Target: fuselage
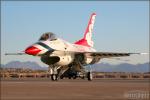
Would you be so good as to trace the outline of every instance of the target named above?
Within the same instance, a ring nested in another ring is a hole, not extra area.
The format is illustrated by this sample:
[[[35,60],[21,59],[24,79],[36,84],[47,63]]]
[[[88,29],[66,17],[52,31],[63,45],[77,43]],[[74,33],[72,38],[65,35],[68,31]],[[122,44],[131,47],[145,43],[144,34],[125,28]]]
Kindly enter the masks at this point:
[[[41,57],[41,61],[48,65],[55,64],[61,66],[69,65],[70,64],[74,62],[76,58],[76,56],[77,54],[71,52],[81,53],[82,52],[95,52],[96,50],[90,47],[88,47],[76,44],[73,44],[59,38],[52,40],[39,41],[28,47],[25,51],[27,54],[35,56],[39,56]],[[82,63],[83,65],[88,64],[92,62],[93,58],[88,55],[84,55],[83,54],[84,58],[82,56],[82,60],[85,62]],[[44,54],[48,53],[47,54],[47,55]]]
[[[56,39],[52,41],[48,40],[44,41],[39,41],[28,47],[25,51],[27,54],[37,56],[43,56],[41,55],[47,52],[47,51],[51,50],[55,52],[56,50],[56,52],[59,51],[63,51],[78,52],[95,52],[96,50],[91,47],[84,46],[70,43],[66,41],[59,38]]]

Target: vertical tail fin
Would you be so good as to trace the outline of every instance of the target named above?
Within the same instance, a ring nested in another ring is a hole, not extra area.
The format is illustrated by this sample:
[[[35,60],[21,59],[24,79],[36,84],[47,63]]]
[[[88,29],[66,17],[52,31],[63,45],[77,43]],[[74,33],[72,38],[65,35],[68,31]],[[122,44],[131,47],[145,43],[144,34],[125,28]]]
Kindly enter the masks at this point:
[[[75,44],[82,45],[90,47],[93,47],[94,43],[92,40],[92,33],[95,20],[96,14],[94,13],[92,13],[90,19],[88,23],[88,25],[84,34],[84,37],[80,40],[76,42],[75,43]]]

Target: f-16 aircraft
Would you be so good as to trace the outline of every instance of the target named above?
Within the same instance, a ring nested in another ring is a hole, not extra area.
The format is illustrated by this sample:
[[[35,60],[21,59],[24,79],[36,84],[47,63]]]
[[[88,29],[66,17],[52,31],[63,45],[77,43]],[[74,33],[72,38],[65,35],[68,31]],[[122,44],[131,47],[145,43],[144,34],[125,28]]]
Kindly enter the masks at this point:
[[[92,13],[88,23],[88,25],[85,31],[83,38],[73,43],[70,43],[64,40],[57,37],[56,36],[55,34],[51,32],[47,32],[45,33],[39,38],[38,42],[35,43],[25,49],[24,54],[26,54],[36,56],[40,56],[42,62],[48,65],[49,67],[49,73],[51,76],[51,80],[55,81],[59,79],[63,79],[64,77],[76,79],[78,77],[82,78],[83,79],[87,78],[90,82],[92,79],[92,73],[91,71],[87,71],[84,66],[91,65],[97,63],[102,59],[105,58],[118,57],[129,56],[132,54],[141,54],[139,53],[129,53],[101,52],[96,52],[96,51],[93,47],[94,43],[92,40],[92,33],[96,15],[95,13]],[[17,55],[21,55],[24,53],[17,53]],[[8,55],[10,54],[5,54]]]

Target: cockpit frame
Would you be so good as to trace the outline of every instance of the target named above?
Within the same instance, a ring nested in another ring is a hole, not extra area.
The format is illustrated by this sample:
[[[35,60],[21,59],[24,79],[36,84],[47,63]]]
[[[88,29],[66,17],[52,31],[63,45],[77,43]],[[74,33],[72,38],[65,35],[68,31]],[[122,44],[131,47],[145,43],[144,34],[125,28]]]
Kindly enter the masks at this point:
[[[51,32],[47,32],[45,33],[40,37],[39,41],[46,41],[47,40],[52,41],[57,40],[57,38],[55,34]]]

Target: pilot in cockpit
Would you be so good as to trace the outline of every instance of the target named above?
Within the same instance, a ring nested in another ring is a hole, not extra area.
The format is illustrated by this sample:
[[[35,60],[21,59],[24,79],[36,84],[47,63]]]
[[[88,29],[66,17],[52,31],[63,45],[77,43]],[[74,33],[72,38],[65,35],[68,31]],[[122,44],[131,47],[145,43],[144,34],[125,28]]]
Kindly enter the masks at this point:
[[[57,39],[55,34],[50,32],[46,32],[48,33],[44,33],[40,38],[39,41],[44,41],[48,40],[52,41]]]

